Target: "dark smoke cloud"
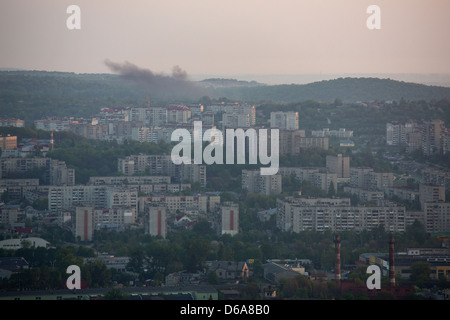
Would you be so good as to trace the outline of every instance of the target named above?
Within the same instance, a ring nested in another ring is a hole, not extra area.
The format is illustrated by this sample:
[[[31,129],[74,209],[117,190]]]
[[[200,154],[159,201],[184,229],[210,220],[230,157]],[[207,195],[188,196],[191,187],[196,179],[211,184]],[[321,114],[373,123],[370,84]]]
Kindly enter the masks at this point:
[[[122,78],[140,83],[144,86],[145,90],[148,90],[148,94],[159,99],[198,99],[205,94],[202,89],[196,86],[194,82],[188,80],[188,76],[186,72],[178,66],[173,67],[171,75],[159,74],[155,73],[148,69],[141,68],[127,61],[123,63],[117,63],[109,60],[105,60],[105,65],[113,72],[120,75]]]

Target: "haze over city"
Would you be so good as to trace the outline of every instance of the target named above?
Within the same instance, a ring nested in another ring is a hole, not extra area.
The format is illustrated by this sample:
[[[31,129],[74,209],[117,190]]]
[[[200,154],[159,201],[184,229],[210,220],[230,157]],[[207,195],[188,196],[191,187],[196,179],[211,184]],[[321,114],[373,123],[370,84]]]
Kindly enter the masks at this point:
[[[178,64],[194,80],[215,76],[260,81],[266,83],[304,83],[346,75],[391,75],[392,79],[433,84],[449,85],[450,63],[450,44],[445,37],[450,27],[448,16],[450,5],[446,0],[357,1],[353,0],[321,1],[271,1],[208,1],[202,0],[180,1],[133,1],[132,5],[127,1],[49,1],[4,0],[0,4],[0,38],[2,42],[0,68],[14,68],[32,70],[65,71],[79,73],[111,73],[104,60],[120,63],[127,61],[157,73],[168,73]],[[66,10],[70,4],[79,5],[81,12],[81,30],[70,30],[65,26],[69,15]],[[381,13],[381,30],[369,30],[365,23],[370,15],[365,11],[372,4],[379,6]]]
[[[113,0],[1,0],[0,13],[0,300],[154,300],[153,305],[141,304],[143,311],[161,314],[213,316],[258,315],[277,317],[292,308],[305,314],[305,300],[450,300],[450,79],[450,0]],[[340,313],[336,308],[318,308],[311,304],[313,312],[328,310],[333,318]],[[406,318],[405,310],[416,311],[399,305],[396,311]],[[169,308],[160,301],[176,301]]]

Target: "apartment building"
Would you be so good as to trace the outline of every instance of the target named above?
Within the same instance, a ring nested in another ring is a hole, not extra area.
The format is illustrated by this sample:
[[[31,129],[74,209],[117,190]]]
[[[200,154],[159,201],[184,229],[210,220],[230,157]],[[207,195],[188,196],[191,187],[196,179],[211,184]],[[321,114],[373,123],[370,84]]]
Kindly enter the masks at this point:
[[[293,140],[293,144],[294,146],[292,152],[292,154],[298,154],[307,149],[312,148],[319,148],[324,150],[328,150],[329,148],[329,138],[327,137],[324,138],[320,137],[304,137],[294,136],[292,140]]]
[[[20,217],[24,214],[24,210],[19,207],[21,206],[17,205],[6,205],[0,207],[0,224],[2,224],[9,225],[9,224],[18,222]]]
[[[386,144],[392,146],[407,145],[408,141],[408,134],[415,132],[418,128],[417,123],[411,122],[390,122],[386,123]]]
[[[391,188],[386,188],[384,189],[384,193],[386,193],[388,197],[392,197],[395,196],[403,200],[414,201],[419,198],[419,191],[400,187],[389,187]]]
[[[422,147],[422,135],[421,131],[416,131],[412,132],[409,132],[407,135],[407,141],[406,148],[406,152],[410,153],[416,150],[420,150]]]
[[[137,185],[146,184],[171,184],[171,176],[103,176],[101,177],[90,177],[87,185],[132,185],[139,184]]]
[[[422,148],[422,140],[423,130],[422,125],[412,121],[404,122],[399,122],[394,121],[386,123],[386,144],[390,146],[406,146],[406,151],[411,152]]]
[[[104,187],[80,186],[50,186],[48,193],[48,207],[50,211],[57,212],[64,210],[69,210],[76,206],[80,206],[85,203],[92,204],[99,203],[101,198],[104,200],[104,191]],[[106,201],[103,201],[103,207],[106,207]],[[103,193],[101,196],[100,193]]]
[[[375,172],[372,168],[364,167],[352,167],[350,170],[350,186],[364,189],[373,190],[383,190],[387,188],[393,187],[394,176],[392,172]]]
[[[210,212],[214,212],[220,203],[220,196],[216,195],[201,195],[185,196],[163,195],[158,196],[149,196],[139,197],[138,213],[142,213],[145,212],[145,207],[149,205],[159,204],[165,206],[168,213],[172,214],[177,212],[177,209],[180,212],[192,211],[201,213],[206,214]]]
[[[345,192],[348,192],[353,195],[356,195],[360,201],[365,201],[376,202],[376,201],[384,199],[384,192],[382,191],[378,191],[370,190],[359,188],[345,186],[344,189]]]
[[[31,171],[37,169],[44,169],[44,183],[56,185],[75,185],[75,170],[73,169],[67,168],[65,162],[48,158],[34,157],[36,158],[0,158],[0,178],[5,179],[14,178],[18,176],[22,176]]]
[[[73,209],[71,216],[73,217],[72,224],[74,235],[84,241],[92,241],[93,235],[95,230],[108,229],[122,229],[136,222],[136,212],[134,207],[117,207],[108,209],[106,208],[100,209],[90,205],[86,205],[84,206],[77,206]]]
[[[427,232],[450,232],[450,202],[424,202],[425,227]]]
[[[407,211],[406,214],[406,225],[409,226],[413,224],[416,221],[420,222],[422,225],[426,227],[426,216],[424,211]]]
[[[393,173],[391,172],[370,172],[368,175],[368,189],[373,190],[383,190],[387,188],[393,187],[394,177]]]
[[[222,126],[223,130],[230,129],[245,128],[247,128],[251,127],[251,119],[249,114],[226,113],[225,113],[223,113],[222,116]]]
[[[206,186],[206,165],[186,164],[175,165],[172,160],[170,155],[145,155],[141,154],[139,155],[132,155],[125,158],[118,159],[118,171],[123,173],[128,176],[131,176],[137,173],[146,173],[149,175],[166,175],[172,177],[177,182],[181,182],[188,181],[192,183],[199,182],[202,187]]]
[[[12,118],[8,119],[0,119],[0,127],[24,127],[25,124],[24,120]]]
[[[267,195],[274,195],[282,193],[282,178],[281,174],[269,175],[261,175],[259,169],[257,170],[242,170],[242,189],[246,189],[248,193],[259,193]]]
[[[421,171],[422,175],[423,183],[444,186],[446,190],[450,190],[450,172],[435,169],[431,168],[427,168]]]
[[[106,200],[106,208],[123,207],[132,207],[137,210],[138,195],[137,191],[133,191],[126,188],[106,188],[105,196]]]
[[[277,226],[280,230],[288,232],[299,232],[308,230],[317,231],[321,231],[330,230],[334,232],[340,232],[348,230],[362,231],[363,230],[371,230],[380,226],[384,226],[385,230],[391,232],[405,232],[406,222],[405,208],[389,202],[385,202],[380,205],[371,207],[361,206],[350,206],[350,199],[337,199],[333,198],[307,199],[288,197],[284,199],[277,199]]]
[[[151,142],[156,143],[163,141],[167,143],[171,143],[171,140],[172,134],[175,129],[172,127],[167,127],[167,124],[166,126],[160,127],[152,127],[151,130]]]
[[[285,130],[279,129],[279,151],[280,155],[293,154],[299,154],[305,150],[311,148],[319,148],[324,150],[328,150],[329,146],[329,137],[305,137],[305,130]]]
[[[71,119],[53,119],[49,118],[51,119],[34,120],[34,125],[36,129],[38,129],[48,131],[69,131],[71,125],[79,123],[78,122],[78,121]]]
[[[150,204],[146,206],[144,220],[144,227],[145,233],[154,236],[160,236],[165,238],[167,234],[167,210],[166,206],[161,204],[156,203],[154,204]]]
[[[219,232],[220,235],[226,234],[230,234],[232,236],[236,235],[239,231],[239,207],[237,203],[230,202],[226,202],[220,205],[219,213],[220,217]]]
[[[306,137],[305,132],[305,130],[279,130],[279,151],[280,155],[293,154],[295,149],[295,145],[294,144],[299,138]]]
[[[185,183],[186,184],[181,183],[179,184],[175,183],[173,184],[145,184],[131,185],[140,193],[138,194],[143,194],[147,195],[154,194],[168,193],[170,194],[177,193],[181,191],[186,190],[191,188],[191,184]]]
[[[150,112],[151,109],[148,107],[128,107],[130,108],[126,108],[125,113],[127,114],[129,121],[136,121],[144,123],[144,125],[148,125],[149,124]]]
[[[298,181],[309,181],[315,186],[327,192],[330,190],[330,185],[333,185],[334,190],[337,191],[337,174],[329,172],[326,168],[320,167],[280,167],[278,173],[283,176],[287,176],[294,175]]]
[[[161,126],[167,123],[167,109],[164,107],[151,107],[150,110],[149,125],[150,127],[157,126]]]
[[[107,209],[94,209],[94,223],[95,229],[110,228],[122,228],[130,225],[136,222],[136,207],[114,207]]]
[[[223,129],[230,128],[244,128],[253,127],[256,123],[256,111],[255,106],[246,104],[234,103],[224,103],[220,104],[207,106],[206,111],[214,114],[222,114],[222,123]]]
[[[120,141],[132,139],[133,135],[133,129],[140,128],[144,127],[144,123],[140,121],[110,121],[107,123],[108,127],[108,136],[99,139],[114,140]]]
[[[189,105],[185,105],[190,109],[191,113],[191,117],[198,117],[202,115],[205,108],[204,107],[202,104],[187,104]]]
[[[339,155],[327,155],[326,158],[326,167],[330,173],[336,173],[338,179],[345,178],[350,178],[350,159],[348,156],[344,156],[341,154],[337,154]]]
[[[243,128],[247,128],[251,126],[251,122],[250,115],[248,114],[240,114],[228,113],[224,113],[222,116],[222,124],[223,130],[230,129]]]
[[[329,137],[305,137],[305,130],[280,130],[279,135],[279,145],[280,155],[291,154],[299,154],[305,150],[311,148],[319,148],[325,150],[329,149]]]
[[[24,196],[25,190],[30,189],[34,189],[39,186],[39,179],[0,179],[0,194],[6,191],[10,200],[20,200]]]
[[[191,108],[190,110],[187,106],[181,105],[171,105],[166,108],[167,112],[167,123],[188,123],[191,118]]]
[[[69,130],[75,134],[88,139],[105,140],[109,135],[110,131],[109,125],[106,123],[80,123],[76,124],[70,124]]]
[[[132,129],[131,136],[131,140],[137,141],[142,143],[143,142],[153,142],[152,137],[152,129],[148,127],[133,127]]]
[[[6,150],[10,150],[17,149],[17,136],[12,136],[8,134],[7,136],[0,135],[0,148],[2,151]]]
[[[445,125],[443,121],[438,119],[433,120],[424,122],[422,129],[422,149],[423,153],[427,156],[438,154],[443,154],[444,149],[444,145]]]
[[[299,128],[299,121],[298,112],[285,112],[280,111],[276,112],[271,112],[270,117],[270,127],[273,128],[277,128],[281,130],[298,130]]]
[[[130,122],[139,122],[146,126],[150,126],[153,113],[157,108],[150,108],[150,105],[145,107],[130,107],[108,108],[102,108],[96,118],[98,121],[98,123],[108,123],[113,121]],[[164,116],[165,114],[165,108],[160,108],[164,110]],[[165,122],[165,117],[164,118],[164,124]]]
[[[78,185],[80,186],[50,186],[48,193],[48,209],[54,212],[57,212],[65,210],[69,210],[74,207],[88,204],[96,208],[112,208],[117,206],[128,207],[134,207],[137,212],[138,195],[136,190],[130,190],[123,188],[119,188],[112,186]]]
[[[444,135],[444,140],[443,145],[444,143],[444,148],[443,153],[445,154],[450,153],[450,128],[446,128]]]
[[[444,186],[429,184],[420,183],[419,186],[419,197],[422,209],[424,209],[425,203],[430,202],[445,202],[445,190]]]
[[[321,130],[312,130],[311,132],[311,136],[314,137],[336,137],[344,139],[347,139],[353,137],[353,131],[349,130],[347,130],[344,128],[340,128],[337,130],[330,130],[329,128],[325,128]]]
[[[200,118],[202,122],[202,125],[206,125],[213,126],[215,121],[215,117],[213,112],[203,112]]]
[[[81,206],[75,208],[75,222],[74,233],[75,237],[80,239],[82,241],[92,241],[93,237],[94,229],[94,208],[90,206]]]
[[[75,185],[75,169],[67,167],[66,163],[63,161],[55,160],[51,160],[49,170],[49,184],[52,185],[69,185],[67,186]]]
[[[16,175],[22,175],[35,168],[44,168],[46,169],[50,167],[50,159],[46,158],[0,158],[1,167],[0,168],[0,178],[4,179],[5,178],[10,178]]]
[[[182,191],[191,188],[191,183],[170,183],[171,179],[169,176],[123,176],[117,177],[114,176],[110,177],[91,177],[87,185],[106,186],[114,186],[123,188],[127,190],[136,191],[139,193],[149,194],[156,193],[173,193]]]

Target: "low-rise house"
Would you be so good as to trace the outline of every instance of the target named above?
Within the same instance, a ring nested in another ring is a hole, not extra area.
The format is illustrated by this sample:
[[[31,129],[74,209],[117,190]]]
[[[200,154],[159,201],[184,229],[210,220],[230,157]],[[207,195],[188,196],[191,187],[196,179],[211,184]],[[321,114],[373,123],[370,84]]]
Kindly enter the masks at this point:
[[[305,275],[305,268],[301,266],[297,265],[298,266],[292,266],[287,264],[283,264],[272,262],[274,261],[270,261],[263,265],[264,274],[264,278],[269,281],[274,283],[278,283],[282,279],[287,279],[294,278],[299,275]]]
[[[170,286],[191,285],[199,285],[201,282],[206,281],[206,276],[202,273],[189,273],[185,271],[181,271],[179,272],[175,272],[170,274],[166,276],[165,282],[166,286]]]
[[[26,237],[24,238],[20,238],[8,239],[0,241],[0,248],[3,249],[15,250],[18,249],[25,247],[38,247],[49,248],[50,244],[49,242],[41,238],[35,237]]]
[[[245,281],[249,276],[249,270],[248,266],[246,262],[224,261],[207,261],[206,264],[207,269],[206,273],[213,271],[217,274],[219,281],[228,282],[238,282]]]
[[[4,278],[8,278],[9,279],[12,274],[18,273],[25,269],[29,269],[29,263],[22,257],[0,257],[0,279]]]

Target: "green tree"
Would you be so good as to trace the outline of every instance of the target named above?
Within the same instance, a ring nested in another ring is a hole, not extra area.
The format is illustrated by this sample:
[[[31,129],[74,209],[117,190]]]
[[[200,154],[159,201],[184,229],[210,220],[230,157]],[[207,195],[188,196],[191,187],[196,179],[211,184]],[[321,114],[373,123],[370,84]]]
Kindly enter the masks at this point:
[[[333,182],[330,182],[330,184],[328,190],[328,197],[332,197],[336,195],[336,192]]]
[[[104,299],[107,300],[123,300],[127,297],[126,296],[119,288],[112,288],[111,290],[106,293],[105,292]]]
[[[293,298],[297,293],[299,289],[299,286],[297,281],[295,278],[292,278],[288,279],[284,279],[284,281],[280,281],[280,282],[282,285],[282,297],[287,298]]]
[[[417,220],[415,220],[413,224],[408,227],[407,228],[406,233],[405,235],[409,243],[415,243],[414,246],[420,246],[424,244],[427,239],[427,234],[424,226]]]
[[[187,239],[183,245],[184,252],[183,259],[183,264],[185,268],[188,272],[197,272],[198,270],[202,270],[203,263],[205,262],[209,251],[209,245],[210,245],[209,241],[198,239]]]
[[[106,266],[104,262],[96,259],[87,263],[85,268],[89,276],[89,287],[104,287],[108,286],[111,280],[111,272]]]
[[[37,210],[48,210],[48,199],[46,198],[42,198],[35,200],[32,205],[33,208]]]
[[[207,278],[208,280],[208,284],[214,285],[219,284],[219,279],[217,273],[213,271],[209,271],[208,274]]]
[[[418,261],[420,262],[416,262],[411,265],[411,269],[410,280],[414,282],[417,286],[422,287],[423,287],[426,282],[430,281],[430,277],[431,269],[430,265],[428,262]]]
[[[131,250],[130,255],[130,259],[126,267],[126,270],[139,274],[142,274],[144,267],[145,256],[146,257],[144,250],[140,247],[136,247]]]
[[[349,280],[355,280],[353,281],[359,280],[365,283],[368,277],[367,270],[367,266],[363,265],[359,265],[347,275]]]

